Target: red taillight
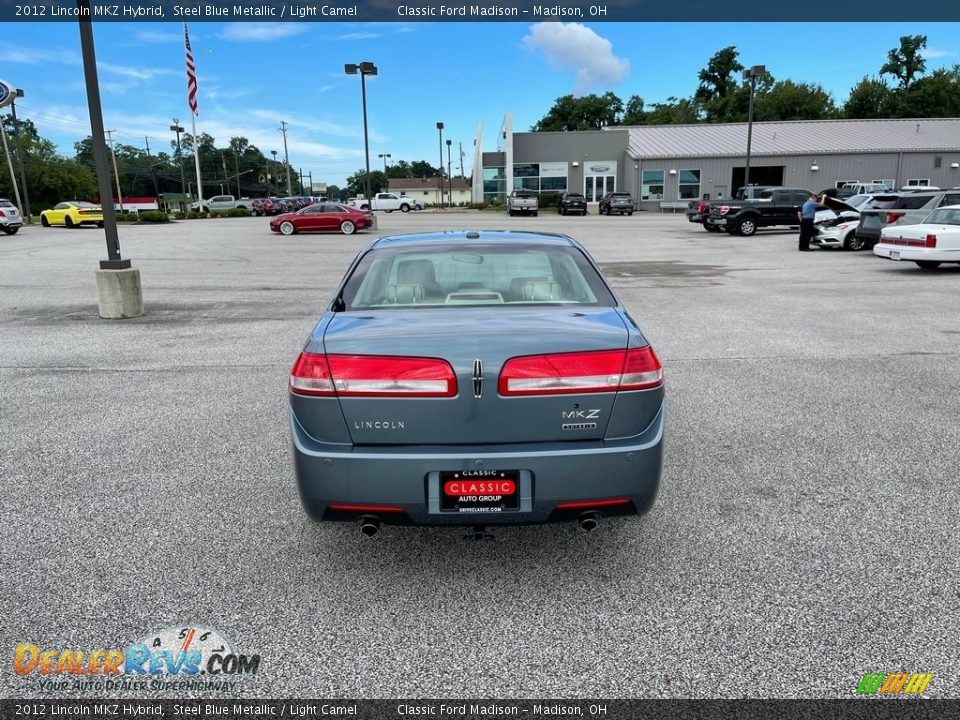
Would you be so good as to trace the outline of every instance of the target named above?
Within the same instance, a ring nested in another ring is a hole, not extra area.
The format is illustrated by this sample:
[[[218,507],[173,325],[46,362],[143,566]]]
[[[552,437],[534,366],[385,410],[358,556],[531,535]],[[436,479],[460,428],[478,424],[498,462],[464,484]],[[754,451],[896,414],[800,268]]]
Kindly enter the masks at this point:
[[[0,211],[0,217],[6,217],[5,213],[1,210]]]
[[[724,205],[720,206],[719,211],[721,216],[725,216],[729,211],[729,206]]]
[[[697,213],[703,215],[709,208],[708,204],[704,202],[699,202],[697,208]]]
[[[888,211],[886,217],[886,223],[889,224],[895,223],[904,213],[902,211],[898,212]]]
[[[659,386],[663,381],[662,365],[651,346],[625,350],[582,352],[517,357],[507,361],[502,369],[498,386],[500,394],[506,396],[587,393],[647,389]]]
[[[298,358],[291,371],[290,382],[291,393],[305,395],[388,397],[454,397],[457,392],[457,382],[451,366],[444,360],[432,358],[348,355],[324,355],[303,352]]]
[[[383,505],[350,504],[346,503],[330,503],[327,508],[331,510],[352,512],[375,513],[401,513],[405,511],[401,506]]]
[[[937,238],[935,234],[927,234],[925,240],[924,246],[927,248],[936,248],[937,244]]]
[[[555,507],[559,510],[582,509],[629,504],[631,501],[627,498],[612,498],[587,501],[575,501],[558,503]]]

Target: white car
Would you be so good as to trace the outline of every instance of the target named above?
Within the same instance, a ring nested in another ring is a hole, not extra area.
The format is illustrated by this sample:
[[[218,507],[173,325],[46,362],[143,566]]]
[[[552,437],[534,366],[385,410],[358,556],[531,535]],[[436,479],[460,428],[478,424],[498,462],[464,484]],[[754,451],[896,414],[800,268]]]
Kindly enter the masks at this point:
[[[960,205],[951,205],[934,210],[922,223],[914,225],[890,225],[882,229],[879,243],[875,245],[873,250],[876,255],[893,260],[902,260],[913,261],[922,269],[933,270],[943,263],[960,263]]]
[[[0,198],[0,230],[9,235],[17,234],[22,225],[22,218],[17,208],[13,203],[6,199]]]

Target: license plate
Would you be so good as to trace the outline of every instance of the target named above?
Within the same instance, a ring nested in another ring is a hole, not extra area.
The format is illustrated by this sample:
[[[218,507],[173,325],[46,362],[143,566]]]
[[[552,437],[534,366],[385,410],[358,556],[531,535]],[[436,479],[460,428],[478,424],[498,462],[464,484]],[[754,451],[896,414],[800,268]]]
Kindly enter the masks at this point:
[[[893,260],[901,260],[901,255],[900,251],[891,251],[889,257]]]
[[[520,504],[519,470],[484,470],[482,471],[458,471],[440,472],[440,511],[456,513],[518,511]]]
[[[711,221],[712,224],[719,225],[725,225],[727,220],[723,219],[716,219]]]

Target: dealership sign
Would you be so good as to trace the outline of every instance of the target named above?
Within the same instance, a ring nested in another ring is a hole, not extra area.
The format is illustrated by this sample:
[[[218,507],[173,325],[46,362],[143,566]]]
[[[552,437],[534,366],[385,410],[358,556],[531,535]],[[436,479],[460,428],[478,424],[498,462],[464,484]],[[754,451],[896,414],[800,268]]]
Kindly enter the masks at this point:
[[[16,96],[16,91],[14,87],[2,80],[0,80],[0,108],[5,107],[13,102]]]

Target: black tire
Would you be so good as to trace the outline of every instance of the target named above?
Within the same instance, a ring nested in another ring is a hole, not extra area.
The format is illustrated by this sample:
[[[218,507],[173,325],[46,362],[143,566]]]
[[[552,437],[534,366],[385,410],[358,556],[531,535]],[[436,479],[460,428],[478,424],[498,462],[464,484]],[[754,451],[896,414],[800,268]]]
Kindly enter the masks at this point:
[[[627,212],[628,216],[632,216],[633,215],[633,211]]]
[[[514,215],[514,211],[512,210],[508,210],[508,213],[509,217],[513,217]]]
[[[50,223],[45,215],[41,214],[40,220],[43,227],[50,227]]]
[[[75,227],[77,227],[73,222],[69,215],[65,216],[64,221],[66,228],[71,229]]]
[[[296,228],[292,222],[288,221],[284,221],[280,223],[279,228],[278,228],[281,234],[287,236],[292,235],[296,232]]]
[[[859,251],[863,249],[865,245],[864,239],[857,238],[855,230],[852,231],[844,238],[843,245],[844,250],[853,251]]]
[[[370,208],[369,204],[362,204],[360,207],[361,210],[368,211],[370,210]]]
[[[704,224],[703,226],[706,231],[711,233],[715,233],[720,231],[719,227],[714,225]]]
[[[410,211],[410,205],[405,203],[400,205],[400,208],[399,208],[401,212],[406,213]]]
[[[356,232],[356,227],[352,221],[348,220],[344,220],[340,226],[341,233],[345,235],[350,235]]]
[[[17,227],[5,227],[3,228],[4,232],[8,235],[15,235],[18,231],[20,229],[18,225]]]
[[[942,263],[938,261],[915,261],[916,263],[921,269],[929,271],[932,270],[936,270]]]
[[[531,214],[535,217],[539,216],[538,215],[538,212],[534,212]]]
[[[736,231],[739,234],[746,237],[752,236],[756,233],[757,227],[755,218],[747,217],[738,221]]]
[[[565,208],[561,207],[558,208],[558,213],[561,215],[566,215],[566,211]]]

